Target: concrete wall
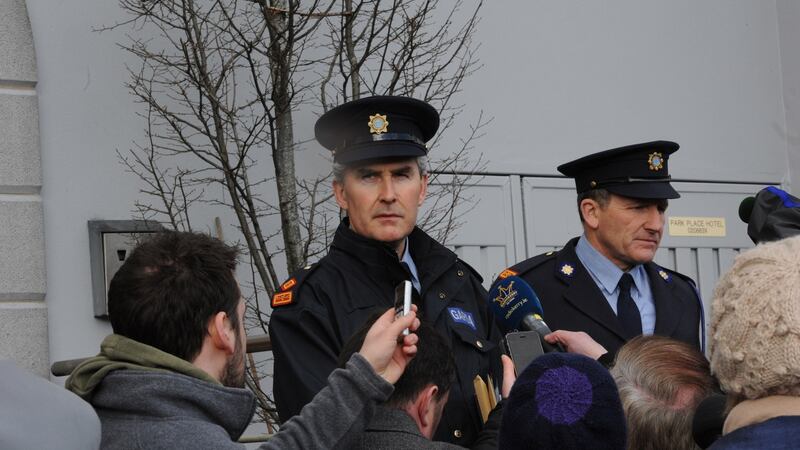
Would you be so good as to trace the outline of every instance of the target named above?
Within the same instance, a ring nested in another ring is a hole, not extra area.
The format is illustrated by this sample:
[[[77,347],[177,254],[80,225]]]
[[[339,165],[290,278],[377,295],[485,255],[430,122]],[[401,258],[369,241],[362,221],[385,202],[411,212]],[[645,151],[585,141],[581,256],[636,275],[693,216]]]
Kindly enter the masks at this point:
[[[774,1],[720,0],[698,2],[690,0],[660,1],[618,0],[608,2],[574,1],[486,2],[482,16],[480,57],[485,67],[469,79],[463,91],[469,117],[482,108],[495,119],[480,146],[490,160],[490,171],[554,174],[556,165],[604,148],[658,139],[676,140],[682,148],[670,161],[670,170],[675,178],[759,182],[782,182],[786,174],[786,123],[783,93],[798,86],[798,76],[782,77],[782,53],[797,52],[796,38],[779,47],[779,33],[797,34],[798,17],[779,14]],[[785,9],[798,7],[787,0]]]
[[[800,29],[797,25],[800,21],[800,3],[790,0],[779,0],[777,4],[777,16],[779,31],[779,43],[781,55],[781,64],[783,96],[785,111],[785,128],[775,130],[785,136],[787,162],[791,186],[795,195],[800,195],[800,45]]]
[[[670,1],[617,0],[604,2],[574,1],[485,2],[477,39],[484,68],[468,80],[458,100],[467,106],[459,124],[461,132],[483,110],[494,119],[475,149],[485,154],[491,171],[551,175],[559,163],[603,148],[651,139],[674,139],[683,147],[670,164],[676,179],[784,183],[800,168],[798,130],[800,56],[795,45],[800,15],[791,0],[753,2],[748,0]],[[138,110],[125,88],[125,64],[137,66],[114,45],[125,38],[121,32],[94,33],[91,29],[123,20],[116,2],[27,0],[39,72],[37,88],[30,33],[25,31],[24,1],[0,0],[3,9],[0,31],[13,37],[0,36],[0,59],[13,52],[27,55],[27,65],[0,64],[1,80],[24,80],[22,86],[4,81],[0,111],[25,111],[34,119],[38,99],[43,178],[44,234],[47,238],[47,304],[51,361],[94,354],[101,339],[111,329],[106,322],[93,318],[87,219],[130,219],[139,184],[119,163],[114,150],[124,150],[143,137],[143,122],[135,114]],[[41,299],[45,290],[41,230],[34,225],[39,203],[38,153],[30,152],[10,161],[36,175],[22,180],[12,178],[21,171],[0,168],[2,241],[24,246],[2,261],[4,273],[26,273],[25,286],[0,286],[0,292],[27,292],[34,303],[12,303],[44,321]],[[310,141],[297,156],[302,173],[326,170],[327,164],[320,147]],[[297,115],[298,138],[309,138],[316,111],[306,110]],[[1,308],[0,330],[17,323],[18,309]],[[439,152],[458,146],[458,127],[445,138]],[[18,209],[5,208],[13,198]],[[30,133],[18,128],[19,135],[28,138]]]
[[[37,72],[33,38],[25,0],[0,0],[0,107],[0,226],[0,357],[15,360],[19,365],[43,376],[47,376],[49,363],[47,309],[44,302],[46,289],[43,214],[40,192],[42,185],[37,94],[36,90]]]

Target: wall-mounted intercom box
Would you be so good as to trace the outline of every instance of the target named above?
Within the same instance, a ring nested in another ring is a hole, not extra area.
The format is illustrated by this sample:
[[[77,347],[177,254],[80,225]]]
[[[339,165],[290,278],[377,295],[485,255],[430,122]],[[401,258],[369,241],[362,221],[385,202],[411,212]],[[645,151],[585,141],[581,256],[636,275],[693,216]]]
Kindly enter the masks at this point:
[[[158,222],[134,220],[90,220],[88,224],[89,231],[90,257],[94,312],[94,316],[98,318],[108,318],[107,295],[110,282],[116,272],[122,265],[138,242],[149,234],[164,230]]]

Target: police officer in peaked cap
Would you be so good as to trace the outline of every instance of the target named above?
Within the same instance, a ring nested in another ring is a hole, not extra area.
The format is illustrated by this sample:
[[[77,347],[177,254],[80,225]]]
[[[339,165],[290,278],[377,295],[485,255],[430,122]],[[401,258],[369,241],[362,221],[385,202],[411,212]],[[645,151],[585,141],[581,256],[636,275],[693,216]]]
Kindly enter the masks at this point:
[[[568,241],[560,251],[542,254],[519,263],[502,272],[496,283],[509,276],[517,275],[531,285],[541,301],[545,320],[552,330],[583,331],[606,349],[611,357],[628,340],[640,334],[655,334],[671,337],[701,348],[702,305],[694,283],[690,278],[654,263],[654,258],[664,232],[665,214],[669,200],[680,197],[670,183],[668,164],[670,156],[680,148],[675,142],[655,141],[622,147],[595,153],[561,165],[557,170],[575,180],[579,215],[583,228],[583,234]],[[570,342],[566,340],[561,342],[569,347]]]
[[[452,388],[434,439],[465,445],[472,443],[482,425],[473,387],[473,377],[490,375],[500,384],[499,332],[488,309],[481,277],[467,264],[416,226],[417,216],[426,194],[428,179],[426,142],[434,136],[439,126],[439,114],[430,104],[412,98],[391,96],[376,96],[348,102],[329,111],[318,119],[315,128],[316,139],[333,153],[333,188],[337,203],[347,213],[336,231],[328,253],[320,261],[292,275],[272,298],[273,310],[269,327],[275,361],[274,395],[280,418],[284,421],[297,414],[326,383],[327,375],[336,368],[337,358],[344,344],[376,310],[384,310],[393,305],[395,287],[403,280],[412,280],[421,319],[430,323],[451,342],[457,366],[457,379]]]

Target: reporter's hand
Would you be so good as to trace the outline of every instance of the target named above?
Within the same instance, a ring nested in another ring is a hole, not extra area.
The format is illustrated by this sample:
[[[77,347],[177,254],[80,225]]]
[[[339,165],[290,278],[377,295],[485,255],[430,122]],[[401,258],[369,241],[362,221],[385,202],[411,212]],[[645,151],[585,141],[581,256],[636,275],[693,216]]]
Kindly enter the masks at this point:
[[[577,332],[564,330],[557,330],[543,337],[550,344],[560,343],[570,353],[582,354],[596,360],[608,351],[605,348],[594,340],[586,333],[581,331]]]
[[[509,356],[505,355],[501,355],[501,360],[503,371],[503,381],[501,389],[501,395],[503,399],[508,398],[513,385],[516,380],[515,368],[512,360]]]
[[[401,332],[406,328],[413,332],[419,327],[420,323],[416,316],[417,306],[412,304],[412,309],[408,315],[395,319],[395,308],[388,309],[373,325],[369,330],[359,352],[369,363],[378,375],[393,384],[400,378],[408,363],[416,353],[418,337],[414,332],[404,337]]]

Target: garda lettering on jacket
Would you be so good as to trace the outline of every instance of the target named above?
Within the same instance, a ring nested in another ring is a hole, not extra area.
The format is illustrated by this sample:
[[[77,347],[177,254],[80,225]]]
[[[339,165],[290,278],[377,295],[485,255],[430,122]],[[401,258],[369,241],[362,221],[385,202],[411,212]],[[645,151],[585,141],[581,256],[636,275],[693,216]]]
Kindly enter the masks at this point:
[[[472,313],[462,310],[464,309],[454,307],[447,308],[450,315],[454,322],[466,325],[476,332],[477,329]]]

